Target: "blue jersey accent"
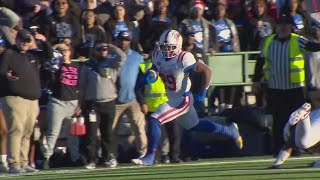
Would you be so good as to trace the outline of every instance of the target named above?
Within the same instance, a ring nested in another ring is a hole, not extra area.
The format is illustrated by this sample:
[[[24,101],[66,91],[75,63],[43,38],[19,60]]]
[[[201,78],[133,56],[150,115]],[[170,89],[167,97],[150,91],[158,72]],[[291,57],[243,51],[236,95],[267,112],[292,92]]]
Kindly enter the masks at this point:
[[[167,17],[164,18],[164,20],[160,21],[158,17],[153,17],[152,20],[154,22],[162,22],[171,23],[171,20]]]
[[[296,14],[293,18],[293,20],[295,24],[295,25],[294,29],[295,33],[299,34],[304,29],[304,25],[303,18],[300,14]]]
[[[117,22],[115,28],[112,33],[113,41],[115,41],[119,33],[123,31],[127,31],[128,32],[129,30],[125,22],[123,21],[119,22]]]
[[[189,73],[193,71],[195,69],[196,65],[196,63],[194,63],[194,64],[189,66],[184,69],[185,74],[186,73]]]
[[[196,47],[202,50],[203,50],[204,46],[204,39],[203,41],[204,37],[204,29],[202,25],[202,22],[200,21],[192,21],[192,27],[195,34],[194,33],[195,37],[195,43]]]
[[[214,25],[216,33],[217,41],[220,43],[230,43],[231,41],[231,33],[232,33],[230,28],[227,23],[224,19],[220,20],[215,21]],[[225,52],[231,52],[232,50],[232,46],[230,45],[226,45],[221,48],[220,51]]]

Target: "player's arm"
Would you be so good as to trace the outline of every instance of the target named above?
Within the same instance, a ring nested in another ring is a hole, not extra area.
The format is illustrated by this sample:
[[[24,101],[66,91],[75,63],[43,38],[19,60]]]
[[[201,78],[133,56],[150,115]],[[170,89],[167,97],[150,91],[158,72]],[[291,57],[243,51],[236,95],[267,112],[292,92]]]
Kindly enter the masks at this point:
[[[148,85],[153,83],[156,82],[157,79],[159,75],[157,68],[154,63],[157,58],[159,53],[161,53],[157,50],[153,50],[155,51],[152,54],[152,60],[153,64],[152,67],[147,70],[146,71],[143,75],[140,81],[140,85],[145,86],[143,85]]]
[[[185,57],[182,62],[183,62],[184,68],[185,66],[184,71],[185,73],[189,73],[193,71],[197,72],[202,73],[204,77],[204,81],[202,89],[207,90],[210,84],[212,73],[212,72],[211,68],[207,66],[207,65],[202,62],[199,61],[197,62],[192,54],[188,52],[185,56]]]
[[[202,89],[208,89],[210,85],[211,80],[212,72],[211,68],[205,64],[201,62],[197,62],[195,65],[194,71],[197,72],[202,73],[204,78],[204,81]]]
[[[159,75],[156,67],[155,66],[154,64],[150,69],[149,69],[143,74],[141,79],[140,84],[144,86],[144,85],[148,85],[156,82],[157,79]]]
[[[206,96],[206,94],[210,84],[212,72],[211,68],[209,67],[205,64],[201,62],[196,62],[195,58],[194,57],[191,53],[187,53],[182,61],[183,62],[184,70],[185,73],[189,73],[193,71],[198,72],[203,74],[204,78],[204,82],[200,91],[199,94],[195,95],[195,102],[203,104]]]

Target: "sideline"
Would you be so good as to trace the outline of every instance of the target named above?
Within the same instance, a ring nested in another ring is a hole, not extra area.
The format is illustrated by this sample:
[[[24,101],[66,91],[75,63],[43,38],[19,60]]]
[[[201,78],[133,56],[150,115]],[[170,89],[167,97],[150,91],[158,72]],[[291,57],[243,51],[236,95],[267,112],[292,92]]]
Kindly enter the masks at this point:
[[[228,164],[251,163],[268,162],[272,162],[276,159],[272,158],[265,159],[261,159],[241,160],[234,160],[216,161],[212,161],[216,159],[207,159],[214,162],[196,162],[192,163],[170,164],[164,164],[152,166],[120,166],[113,168],[104,168],[90,169],[92,170],[86,169],[59,169],[45,170],[34,173],[14,174],[15,175],[9,174],[1,174],[0,179],[7,177],[24,177],[22,176],[29,177],[34,175],[37,176],[41,175],[64,174],[77,174],[83,172],[106,171],[110,171],[120,169],[130,169],[147,168],[168,167],[172,167],[195,166],[200,166],[213,165]],[[216,172],[225,173],[223,172],[229,173],[230,171],[235,172],[248,172],[246,171],[255,172],[260,172],[283,171],[310,171],[319,170],[319,168],[292,168],[290,169],[261,169],[239,170],[234,170],[214,171]],[[143,172],[121,172],[117,173],[113,173],[107,174],[111,176],[122,175],[126,174],[129,175],[150,175],[153,173]],[[305,160],[320,159],[320,156],[309,156],[305,157],[300,157],[290,158],[286,161],[294,161]]]

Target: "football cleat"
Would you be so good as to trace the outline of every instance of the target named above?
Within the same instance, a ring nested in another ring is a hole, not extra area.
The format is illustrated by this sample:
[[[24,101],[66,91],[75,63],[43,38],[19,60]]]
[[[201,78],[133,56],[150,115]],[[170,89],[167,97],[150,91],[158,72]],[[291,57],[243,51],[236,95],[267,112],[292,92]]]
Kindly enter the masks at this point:
[[[145,156],[141,158],[133,159],[131,160],[133,163],[137,165],[150,166],[154,165],[155,159],[155,155],[153,154],[149,154],[145,155]]]
[[[238,125],[235,123],[231,123],[231,125],[229,127],[233,129],[238,136],[236,136],[238,137],[234,139],[236,140],[234,140],[236,145],[239,149],[242,149],[243,147],[243,140],[241,134],[240,136]]]
[[[312,163],[312,167],[316,168],[320,168],[320,161],[316,161]]]
[[[305,119],[307,118],[310,113],[311,109],[311,104],[309,103],[304,103],[301,107],[292,113],[289,118],[289,121],[288,121],[291,126],[292,126],[298,123],[300,120]]]
[[[267,168],[268,169],[282,169],[281,165],[273,165]]]

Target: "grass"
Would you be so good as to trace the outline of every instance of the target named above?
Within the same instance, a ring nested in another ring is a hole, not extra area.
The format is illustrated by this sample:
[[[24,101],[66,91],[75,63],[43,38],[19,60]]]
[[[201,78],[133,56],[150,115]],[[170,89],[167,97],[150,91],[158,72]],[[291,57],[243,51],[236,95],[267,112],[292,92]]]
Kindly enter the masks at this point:
[[[47,180],[51,179],[56,180],[98,180],[102,179],[107,180],[160,180],[175,179],[179,180],[186,179],[207,179],[218,179],[231,180],[236,179],[247,180],[260,179],[258,180],[291,179],[320,179],[319,168],[310,168],[310,164],[315,160],[320,159],[320,157],[311,156],[307,156],[299,158],[292,158],[287,161],[283,167],[283,169],[276,170],[266,169],[273,161],[272,157],[266,156],[261,157],[251,157],[208,159],[190,163],[160,165],[149,167],[133,166],[133,164],[125,164],[115,168],[98,168],[94,170],[89,170],[78,168],[60,169],[53,169],[36,173],[21,175],[7,175],[1,174],[0,179],[11,180],[9,179],[34,180]]]

